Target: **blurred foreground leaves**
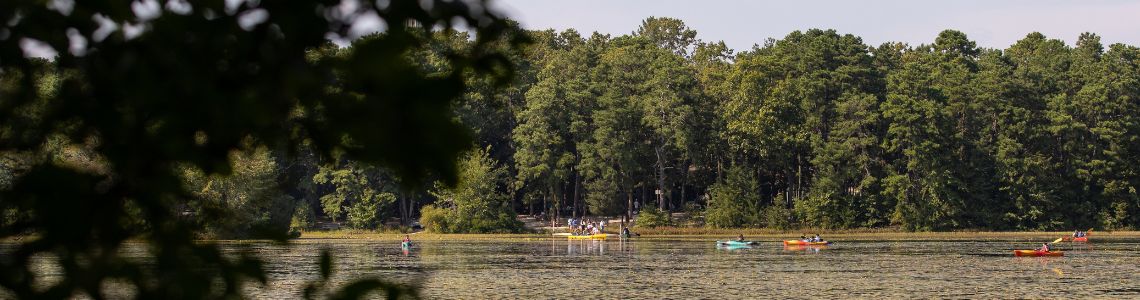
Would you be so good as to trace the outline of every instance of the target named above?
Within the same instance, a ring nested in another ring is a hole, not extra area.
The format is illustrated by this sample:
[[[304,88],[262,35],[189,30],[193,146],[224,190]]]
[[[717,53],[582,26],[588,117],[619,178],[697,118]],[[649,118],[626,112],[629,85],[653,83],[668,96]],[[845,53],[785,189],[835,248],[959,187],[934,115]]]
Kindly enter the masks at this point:
[[[20,298],[108,297],[104,284],[112,279],[131,283],[135,297],[172,299],[240,297],[243,281],[266,283],[260,261],[252,256],[226,257],[214,245],[194,242],[198,228],[186,213],[202,204],[185,185],[180,167],[196,168],[204,175],[231,174],[233,152],[251,153],[262,147],[293,153],[302,145],[325,157],[340,155],[355,161],[386,167],[411,187],[438,177],[450,185],[456,182],[456,157],[472,144],[469,132],[456,122],[448,106],[465,91],[467,76],[485,76],[501,86],[513,75],[510,63],[492,44],[520,45],[522,36],[508,34],[515,26],[488,10],[482,1],[391,1],[379,7],[374,2],[338,1],[12,1],[0,2],[0,90],[0,158],[21,162],[0,180],[0,239],[35,234],[0,258],[0,287]],[[446,55],[447,72],[424,72],[407,56],[425,46],[433,28],[466,28],[476,33],[470,46]],[[380,20],[384,33],[356,42],[350,54],[322,55],[337,49],[328,38],[353,38],[355,23],[362,18]],[[330,298],[352,298],[380,288],[393,296],[411,291],[382,281],[368,280],[350,284]],[[47,255],[58,259],[63,279],[52,284],[40,281],[30,262],[33,256]],[[119,250],[128,239],[144,239],[155,260],[146,264],[119,257]],[[27,57],[28,45],[41,44],[59,53],[53,62]],[[224,218],[224,209],[196,211],[192,218]]]

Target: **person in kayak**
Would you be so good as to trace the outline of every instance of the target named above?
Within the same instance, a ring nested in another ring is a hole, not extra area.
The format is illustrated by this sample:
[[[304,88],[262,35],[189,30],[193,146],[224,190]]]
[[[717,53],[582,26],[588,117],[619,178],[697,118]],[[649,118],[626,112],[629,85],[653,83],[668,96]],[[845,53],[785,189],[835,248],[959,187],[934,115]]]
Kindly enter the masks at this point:
[[[741,234],[740,234],[737,239],[738,242],[744,242],[745,240],[743,235]]]
[[[803,234],[801,234],[800,240],[804,242],[809,242],[810,240]]]
[[[1050,250],[1048,244],[1049,243],[1043,243],[1042,246],[1036,251],[1043,252],[1049,252]]]
[[[812,238],[812,242],[821,242],[822,240],[818,233]]]

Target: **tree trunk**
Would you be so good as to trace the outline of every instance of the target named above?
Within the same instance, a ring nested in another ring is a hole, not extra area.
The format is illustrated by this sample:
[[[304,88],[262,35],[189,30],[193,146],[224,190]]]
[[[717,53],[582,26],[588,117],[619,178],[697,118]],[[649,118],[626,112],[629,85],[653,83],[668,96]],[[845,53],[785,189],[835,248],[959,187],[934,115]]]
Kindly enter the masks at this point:
[[[582,215],[586,215],[587,211],[586,210],[586,206],[582,202],[579,191],[580,191],[580,186],[581,182],[579,176],[576,174],[573,175],[574,180],[573,195],[575,203],[581,203]]]
[[[684,208],[684,203],[685,205],[687,195],[686,194],[687,186],[689,183],[690,175],[690,171],[691,161],[685,159],[682,169],[682,183],[680,187],[679,207]]]
[[[633,192],[634,192],[631,188],[627,193],[627,210],[626,217],[630,220],[632,220],[633,214]]]
[[[659,210],[669,210],[668,204],[665,200],[665,186],[664,161],[663,154],[663,145],[655,148],[657,159],[657,188],[660,192],[654,191],[657,198]]]
[[[796,200],[801,200],[801,198],[804,198],[804,162],[800,161],[800,157],[798,153],[796,155]]]
[[[404,205],[406,205],[405,209],[407,213],[408,219],[408,224],[414,223],[415,213],[414,209],[415,205],[415,199],[414,195],[411,196],[404,196],[405,200]]]
[[[402,225],[409,225],[411,224],[410,220],[409,211],[408,207],[406,207],[407,197],[398,197],[398,204],[400,216],[400,220]]]

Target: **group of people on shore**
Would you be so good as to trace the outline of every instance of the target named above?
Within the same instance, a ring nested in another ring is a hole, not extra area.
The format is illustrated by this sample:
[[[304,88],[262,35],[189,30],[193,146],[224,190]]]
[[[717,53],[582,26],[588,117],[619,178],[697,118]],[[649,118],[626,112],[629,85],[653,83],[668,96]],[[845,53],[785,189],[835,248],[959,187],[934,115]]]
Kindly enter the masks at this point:
[[[586,235],[599,234],[603,233],[607,222],[604,220],[598,220],[596,221],[588,219],[584,220],[576,218],[570,218],[567,222],[569,230],[573,235]]]

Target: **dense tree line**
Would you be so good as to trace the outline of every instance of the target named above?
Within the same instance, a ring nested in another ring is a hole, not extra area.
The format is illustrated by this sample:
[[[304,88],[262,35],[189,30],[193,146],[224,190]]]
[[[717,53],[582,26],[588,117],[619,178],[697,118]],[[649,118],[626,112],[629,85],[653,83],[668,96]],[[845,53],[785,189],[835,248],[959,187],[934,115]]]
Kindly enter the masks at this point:
[[[678,19],[648,18],[634,33],[615,37],[596,33],[586,38],[573,30],[530,32],[537,42],[521,55],[523,75],[513,85],[523,92],[522,100],[508,95],[498,105],[503,121],[465,122],[481,131],[487,124],[515,124],[508,138],[484,138],[479,141],[510,154],[496,157],[513,166],[513,192],[522,212],[540,208],[563,216],[630,214],[636,206],[678,211],[694,205],[704,207],[707,225],[723,227],[755,226],[840,228],[897,226],[913,230],[943,230],[969,228],[1009,229],[1134,228],[1140,224],[1140,163],[1140,86],[1140,48],[1121,44],[1105,47],[1094,33],[1081,34],[1074,47],[1034,32],[1005,50],[979,47],[962,32],[946,30],[929,45],[890,43],[870,47],[857,37],[830,30],[798,31],[735,54],[721,43],[704,42]]]
[[[1003,229],[1135,228],[1140,222],[1139,174],[1140,128],[1139,48],[1121,44],[1105,47],[1094,33],[1081,34],[1074,47],[1034,32],[1005,50],[979,47],[962,32],[945,30],[929,45],[866,45],[859,37],[830,30],[797,31],[735,54],[721,42],[704,42],[679,19],[649,17],[634,33],[618,36],[549,30],[528,32],[533,44],[509,55],[519,73],[505,90],[492,90],[476,80],[454,109],[461,122],[475,130],[477,148],[485,149],[489,159],[504,166],[498,191],[516,212],[571,217],[589,214],[630,217],[642,207],[702,214],[708,226],[739,227],[743,226],[844,228],[898,226],[908,230]],[[464,46],[464,33],[440,32],[433,53],[414,53],[429,70],[436,54]],[[437,197],[419,195],[418,204],[437,202]]]
[[[619,36],[548,30],[513,33],[530,37],[532,44],[522,49],[492,44],[515,67],[515,78],[504,86],[480,76],[467,77],[462,99],[450,106],[456,120],[470,128],[475,144],[459,165],[459,187],[445,188],[427,181],[409,186],[387,169],[357,162],[348,155],[316,156],[311,149],[257,149],[231,155],[236,175],[221,179],[188,167],[184,170],[186,186],[205,201],[187,210],[200,215],[217,208],[239,213],[237,222],[208,222],[202,226],[221,236],[245,236],[265,226],[291,221],[296,228],[312,228],[318,219],[332,220],[350,228],[375,228],[388,224],[410,225],[422,215],[429,229],[448,232],[516,232],[515,213],[573,217],[589,214],[632,217],[639,208],[695,212],[711,227],[797,227],[844,228],[898,226],[909,230],[1002,229],[1134,228],[1140,224],[1139,174],[1140,134],[1140,48],[1119,44],[1104,47],[1096,34],[1082,34],[1074,47],[1034,32],[1005,50],[981,48],[959,31],[945,30],[931,44],[866,46],[859,37],[830,30],[797,31],[735,54],[721,42],[704,42],[679,19],[649,18],[633,33]],[[425,36],[426,46],[403,55],[428,76],[449,74],[448,54],[466,52],[473,44],[465,31],[438,31]],[[347,58],[369,49],[370,41],[389,38],[382,34],[363,38],[345,49],[329,44],[307,52],[311,59]],[[417,136],[426,143],[448,136]],[[13,153],[4,166],[16,166]]]

